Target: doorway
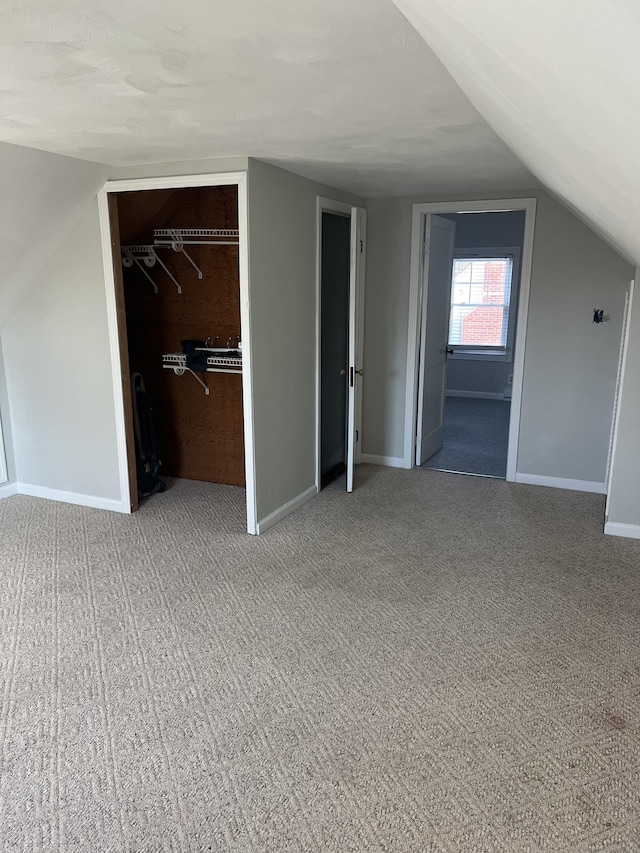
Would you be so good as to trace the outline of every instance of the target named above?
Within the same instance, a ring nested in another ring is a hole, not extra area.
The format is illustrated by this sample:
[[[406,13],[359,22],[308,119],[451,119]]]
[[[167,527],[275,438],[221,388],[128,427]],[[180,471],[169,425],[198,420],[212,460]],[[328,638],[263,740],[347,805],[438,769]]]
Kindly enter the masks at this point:
[[[350,226],[350,218],[345,215],[322,210],[321,235],[321,342],[320,346],[321,416],[321,489],[346,472],[347,452],[348,371],[349,343]]]
[[[535,209],[535,199],[514,199],[494,201],[414,205],[413,223],[406,418],[405,423],[405,467],[420,466],[433,469],[515,480],[522,380]]]
[[[153,419],[161,422],[163,454],[171,469],[164,474],[246,486],[247,532],[256,533],[248,280],[246,173],[226,174],[108,182],[99,195],[117,421],[121,493],[134,512],[138,498],[130,360],[143,364],[154,379],[146,383],[161,400],[161,410]],[[123,223],[125,244],[121,244],[120,215]]]
[[[319,490],[345,474],[346,491],[353,491],[355,466],[360,462],[363,365],[363,326],[366,211],[340,202],[318,197],[317,210],[317,429],[316,483]]]

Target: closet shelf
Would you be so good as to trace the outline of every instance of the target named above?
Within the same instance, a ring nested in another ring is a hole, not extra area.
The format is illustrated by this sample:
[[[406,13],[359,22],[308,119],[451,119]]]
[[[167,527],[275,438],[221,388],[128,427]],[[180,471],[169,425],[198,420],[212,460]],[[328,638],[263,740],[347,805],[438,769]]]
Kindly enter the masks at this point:
[[[218,354],[214,355],[209,355],[206,360],[206,372],[211,373],[242,374],[242,355]],[[162,356],[163,364],[163,368],[172,370],[177,375],[182,375],[186,372],[190,373],[199,383],[204,389],[206,395],[209,395],[209,388],[202,378],[187,365],[187,356],[182,353],[167,353]]]
[[[239,229],[191,229],[171,228],[169,229],[154,229],[154,242],[156,246],[169,246],[176,251],[182,251],[182,245],[239,245]]]
[[[156,250],[160,248],[168,248],[183,254],[198,274],[198,279],[202,280],[203,274],[201,270],[185,249],[185,245],[217,246],[222,245],[239,245],[239,229],[183,229],[174,228],[170,229],[154,229],[154,244],[122,245],[121,249],[122,263],[125,268],[131,268],[135,264],[151,283],[157,295],[158,287],[146,268],[153,268],[157,262],[164,270],[176,286],[178,293],[182,294],[182,288],[174,276],[160,258]]]

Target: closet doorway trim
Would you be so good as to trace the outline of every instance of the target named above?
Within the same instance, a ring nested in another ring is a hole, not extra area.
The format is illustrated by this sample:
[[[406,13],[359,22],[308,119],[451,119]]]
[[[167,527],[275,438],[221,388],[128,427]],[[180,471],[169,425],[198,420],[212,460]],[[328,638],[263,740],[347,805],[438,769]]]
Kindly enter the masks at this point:
[[[116,424],[121,506],[123,512],[131,512],[131,501],[127,455],[125,415],[122,381],[115,275],[112,250],[112,238],[109,219],[108,195],[112,193],[133,192],[147,190],[193,188],[236,185],[238,189],[239,262],[240,307],[243,348],[242,370],[244,421],[247,533],[257,533],[257,520],[255,486],[254,426],[253,405],[250,308],[247,183],[247,171],[223,173],[108,181],[98,193],[98,199],[103,259]]]

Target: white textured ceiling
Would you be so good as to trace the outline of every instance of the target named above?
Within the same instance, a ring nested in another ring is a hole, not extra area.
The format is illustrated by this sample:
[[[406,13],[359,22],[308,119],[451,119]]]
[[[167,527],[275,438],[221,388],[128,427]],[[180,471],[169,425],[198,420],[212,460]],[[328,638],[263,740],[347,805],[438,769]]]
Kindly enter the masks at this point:
[[[235,155],[264,158],[305,175],[365,195],[483,191],[519,188],[535,183],[528,172],[479,115],[439,61],[390,0],[239,0],[228,2],[198,0],[26,0],[1,4],[0,22],[0,140],[116,166]]]
[[[637,40],[640,29],[640,3],[636,0],[537,0],[482,0],[393,0],[437,53],[486,119],[542,183],[546,185],[631,258],[640,262],[640,53]]]

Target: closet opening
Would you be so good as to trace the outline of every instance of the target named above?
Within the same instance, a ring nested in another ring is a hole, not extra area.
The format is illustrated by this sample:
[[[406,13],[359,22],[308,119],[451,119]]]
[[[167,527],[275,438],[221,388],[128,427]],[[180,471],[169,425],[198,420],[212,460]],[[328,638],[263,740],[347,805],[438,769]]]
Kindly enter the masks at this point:
[[[322,210],[321,234],[320,377],[321,386],[320,411],[321,489],[346,472],[347,454],[347,426],[348,402],[350,249],[351,229],[350,216]]]
[[[162,489],[153,485],[154,455],[161,459],[160,478],[194,480],[246,488],[247,484],[244,385],[247,373],[241,316],[241,257],[246,246],[240,233],[238,182],[209,186],[167,187],[165,180],[163,188],[116,191],[117,183],[106,187],[111,241],[130,501],[132,511],[136,511],[142,497]],[[149,436],[144,410],[140,403],[140,376],[150,408],[155,438]],[[247,503],[248,532],[255,532],[255,509]],[[253,500],[253,476],[249,488]]]

